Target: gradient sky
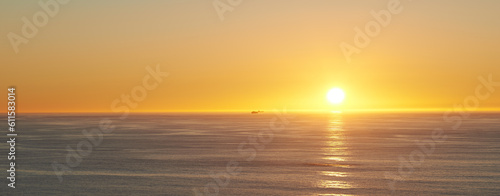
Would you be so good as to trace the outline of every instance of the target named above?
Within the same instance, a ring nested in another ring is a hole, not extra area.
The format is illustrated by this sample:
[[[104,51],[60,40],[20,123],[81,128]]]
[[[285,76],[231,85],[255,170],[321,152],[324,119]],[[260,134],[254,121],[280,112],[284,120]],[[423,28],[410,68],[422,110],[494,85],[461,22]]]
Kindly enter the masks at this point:
[[[310,0],[247,0],[225,14],[225,20],[221,22],[210,0],[145,0],[141,1],[121,0],[106,1],[88,0],[74,0],[60,7],[60,12],[47,23],[28,43],[20,45],[18,55],[14,51],[7,36],[10,31],[20,35],[23,24],[22,17],[30,18],[41,9],[36,1],[0,1],[0,8],[0,43],[1,89],[16,85],[18,96],[18,112],[110,112],[110,106],[113,101],[142,83],[142,78],[147,74],[145,67],[160,64],[163,71],[171,73],[158,87],[150,92],[134,111],[271,110],[285,107],[292,110],[322,110],[337,109],[328,103],[325,97],[329,88],[340,87],[346,92],[347,97],[341,108],[346,109],[388,109],[449,108],[473,94],[478,82],[477,77],[493,74],[493,80],[500,81],[500,58],[498,54],[500,43],[500,1],[431,0],[401,1],[402,13],[393,16],[390,24],[381,31],[361,53],[353,55],[351,64],[347,62],[339,46],[341,42],[353,43],[356,26],[363,28],[367,22],[374,20],[369,11],[387,9],[388,0],[372,1]],[[500,108],[500,87],[490,98],[481,102],[481,108]],[[0,99],[0,105],[6,105],[6,99]],[[0,111],[5,111],[7,107],[0,107]]]

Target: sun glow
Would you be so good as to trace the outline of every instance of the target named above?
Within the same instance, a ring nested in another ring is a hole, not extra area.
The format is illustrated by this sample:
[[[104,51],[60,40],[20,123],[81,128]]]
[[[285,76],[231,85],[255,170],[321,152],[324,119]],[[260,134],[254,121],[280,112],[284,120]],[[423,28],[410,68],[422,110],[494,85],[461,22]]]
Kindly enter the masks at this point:
[[[338,104],[342,103],[345,97],[345,94],[343,90],[339,88],[333,88],[332,90],[331,88],[327,94],[327,98],[330,103],[334,104]]]

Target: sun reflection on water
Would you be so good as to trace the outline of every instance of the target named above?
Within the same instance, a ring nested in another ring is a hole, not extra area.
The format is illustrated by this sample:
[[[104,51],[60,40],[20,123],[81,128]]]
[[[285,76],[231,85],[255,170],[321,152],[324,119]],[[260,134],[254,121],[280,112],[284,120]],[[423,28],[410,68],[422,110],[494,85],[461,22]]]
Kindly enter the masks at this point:
[[[350,155],[348,146],[346,144],[346,138],[345,131],[343,128],[342,113],[333,113],[331,120],[328,125],[328,131],[326,137],[328,138],[322,151],[322,159],[326,161],[325,165],[345,165],[347,166],[346,162]],[[327,167],[328,169],[320,172],[321,175],[327,177],[318,181],[317,186],[321,188],[336,189],[349,189],[353,187],[351,183],[346,181],[345,178],[350,175],[345,170],[350,167]],[[328,195],[337,195],[335,194],[325,194]]]
[[[320,184],[318,185],[322,188],[329,188],[344,189],[348,189],[353,187],[347,182],[343,181],[326,180],[322,180]]]
[[[347,176],[347,173],[343,172],[327,171],[322,171],[322,173],[321,171],[322,175],[329,176],[339,177],[343,177]]]

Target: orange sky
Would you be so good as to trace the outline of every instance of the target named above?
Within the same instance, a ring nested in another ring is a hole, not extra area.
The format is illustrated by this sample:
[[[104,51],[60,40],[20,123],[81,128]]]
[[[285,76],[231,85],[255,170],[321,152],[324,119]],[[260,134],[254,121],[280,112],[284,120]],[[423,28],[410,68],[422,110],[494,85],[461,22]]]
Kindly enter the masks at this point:
[[[113,1],[73,1],[60,7],[59,12],[49,20],[27,44],[21,44],[16,55],[8,36],[9,32],[22,35],[23,17],[30,18],[41,9],[37,1],[0,1],[0,35],[4,35],[0,49],[0,88],[5,90],[9,86],[16,86],[18,95],[18,112],[110,112],[113,101],[140,85],[148,73],[145,68],[161,65],[161,70],[171,74],[153,90],[147,92],[147,96],[131,111],[181,111],[266,110],[285,107],[291,110],[321,110],[340,109],[351,110],[449,108],[474,94],[479,82],[477,77],[493,74],[493,81],[500,81],[500,59],[497,54],[500,43],[500,1],[474,1],[432,0],[401,1],[401,13],[392,15],[391,22],[372,38],[370,44],[359,53],[351,56],[351,63],[347,62],[339,46],[343,41],[352,45],[356,27],[364,28],[366,23],[375,20],[369,11],[387,9],[388,0],[362,2],[315,0],[271,0],[244,1],[225,14],[222,22],[210,1],[181,0],[163,1],[144,0],[146,1],[117,0]],[[325,97],[328,89],[340,86],[347,94],[346,100],[341,106],[335,107],[329,104]],[[480,102],[481,109],[500,108],[500,86],[489,98]],[[0,99],[0,105],[6,105],[6,99]],[[0,111],[6,111],[6,107],[0,107]]]

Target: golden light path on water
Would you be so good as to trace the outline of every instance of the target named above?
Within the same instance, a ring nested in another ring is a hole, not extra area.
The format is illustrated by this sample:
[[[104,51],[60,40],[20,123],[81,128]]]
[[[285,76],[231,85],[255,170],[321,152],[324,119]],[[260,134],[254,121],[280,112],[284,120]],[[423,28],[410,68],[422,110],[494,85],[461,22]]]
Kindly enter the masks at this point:
[[[323,155],[322,159],[326,160],[326,164],[333,167],[325,167],[329,169],[320,172],[321,175],[329,177],[328,178],[319,180],[317,186],[321,188],[338,189],[349,189],[354,186],[349,182],[345,181],[345,177],[349,176],[349,173],[345,172],[349,167],[349,165],[345,163],[347,160],[349,154],[349,150],[346,144],[346,140],[345,131],[343,128],[342,113],[331,113],[331,119],[328,125],[328,129],[327,134],[328,139],[326,142],[326,147],[322,149],[323,151]],[[328,195],[339,195],[332,192],[332,194],[325,194]]]

